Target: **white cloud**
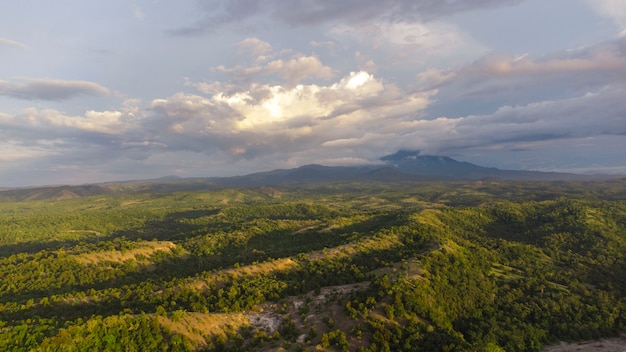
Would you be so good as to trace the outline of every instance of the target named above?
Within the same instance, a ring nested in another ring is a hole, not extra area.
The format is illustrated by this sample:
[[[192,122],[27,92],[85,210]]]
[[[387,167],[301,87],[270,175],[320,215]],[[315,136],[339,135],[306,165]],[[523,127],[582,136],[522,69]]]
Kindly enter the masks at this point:
[[[234,94],[240,89],[240,85],[228,82],[215,81],[213,82],[193,82],[187,79],[186,85],[195,87],[199,91],[203,93],[211,95],[220,93],[225,95],[229,95]]]
[[[313,56],[296,55],[286,60],[279,59],[268,62],[264,65],[260,65],[248,67],[244,66],[237,66],[233,67],[217,66],[214,70],[221,73],[225,73],[231,76],[238,81],[247,82],[259,76],[276,74],[287,81],[291,85],[296,84],[306,78],[311,77],[326,79],[331,79],[334,75],[333,70],[329,67],[324,65],[317,57]]]
[[[5,38],[0,38],[0,45],[4,45],[22,49],[26,49],[27,47],[26,45],[20,42]]]
[[[277,72],[290,83],[296,83],[307,77],[311,76],[324,79],[331,79],[334,75],[333,71],[329,66],[324,66],[318,58],[313,56],[297,56],[286,61],[280,60],[269,62],[266,67],[267,72]]]
[[[309,42],[309,44],[313,47],[319,47],[332,48],[336,46],[336,43],[333,41],[316,41],[314,40]]]
[[[93,178],[99,172],[112,178],[115,172],[104,167],[121,170],[132,165],[145,165],[145,170],[162,167],[179,170],[183,174],[220,174],[215,169],[207,170],[207,165],[224,167],[225,174],[294,166],[310,163],[368,162],[399,149],[419,149],[425,153],[468,156],[487,151],[494,154],[546,148],[582,139],[605,140],[604,136],[614,136],[619,139],[626,135],[626,87],[618,85],[573,98],[502,107],[492,114],[472,115],[456,118],[423,119],[421,115],[431,102],[435,92],[415,92],[404,90],[367,72],[360,71],[351,73],[328,85],[304,84],[293,86],[251,84],[248,88],[228,93],[215,93],[208,97],[181,93],[166,98],[153,100],[148,111],[140,110],[138,101],[125,101],[124,108],[116,111],[87,111],[83,116],[67,116],[58,111],[30,109],[17,115],[0,114],[0,135],[6,142],[0,143],[0,151],[14,153],[15,158],[4,156],[3,161],[40,160],[41,169],[51,170],[62,165],[64,173],[70,173],[74,165],[92,165]]]
[[[235,44],[239,47],[248,51],[250,55],[254,57],[256,62],[260,62],[265,61],[272,56],[267,54],[272,52],[272,48],[271,44],[254,37],[250,37],[252,38],[247,38]]]
[[[253,65],[237,65],[230,67],[222,65],[213,68],[213,72],[227,74],[235,84],[224,82],[204,83],[196,84],[198,89],[204,92],[208,92],[217,89],[225,88],[230,84],[232,86],[228,90],[245,85],[254,80],[262,77],[269,78],[276,75],[281,81],[286,81],[286,84],[292,86],[299,83],[303,80],[309,78],[316,78],[326,80],[333,78],[336,75],[332,68],[323,64],[317,56],[308,56],[301,53],[292,54],[292,50],[286,50],[274,51],[270,44],[257,38],[251,37],[234,44],[256,60]],[[268,61],[273,58],[274,60]]]
[[[5,134],[12,135],[24,135],[26,143],[35,142],[35,144],[47,140],[55,140],[61,138],[83,138],[80,136],[94,135],[92,133],[115,136],[122,135],[136,126],[136,118],[128,111],[88,111],[82,116],[69,116],[59,111],[52,109],[39,110],[34,108],[29,108],[18,114],[12,116],[7,114],[0,115],[0,126]]]
[[[161,125],[163,129],[185,137],[165,144],[196,150],[217,148],[237,155],[250,156],[265,151],[271,153],[288,150],[294,153],[332,145],[331,141],[354,138],[358,139],[368,134],[395,133],[403,121],[411,121],[428,105],[430,93],[413,93],[404,91],[392,84],[386,83],[365,71],[351,73],[333,84],[324,86],[314,84],[289,86],[250,85],[248,89],[228,94],[217,93],[210,98],[184,94],[178,94],[169,98],[152,101],[152,107],[157,114],[162,114],[154,124]]]
[[[234,122],[242,118],[237,111],[228,106],[230,104],[199,96],[179,93],[166,99],[156,99],[152,101],[150,108],[158,113],[164,115],[165,119],[153,121],[152,123],[156,129],[157,134],[164,133],[168,134],[181,135],[189,134],[194,135],[204,135],[222,133],[227,133],[235,129]]]
[[[149,112],[139,112],[134,101],[126,102],[126,108],[119,111],[88,111],[82,116],[66,116],[55,110],[28,110],[16,116],[0,115],[0,124],[5,137],[19,138],[21,145],[4,143],[2,148],[35,158],[51,151],[50,143],[54,143],[54,150],[71,150],[80,160],[106,153],[107,158],[140,160],[144,162],[159,160],[176,153],[202,154],[221,155],[220,159],[248,160],[248,164],[262,166],[274,157],[287,163],[304,163],[350,159],[372,160],[399,149],[419,149],[426,153],[451,155],[470,154],[479,151],[502,152],[546,147],[562,141],[626,135],[626,106],[623,100],[626,89],[623,85],[613,86],[579,97],[514,106],[505,106],[490,114],[452,118],[422,119],[420,115],[430,104],[434,92],[409,92],[363,71],[352,73],[329,85],[268,86],[255,84],[231,94],[214,94],[210,97],[179,93],[167,98],[152,100]]]
[[[261,55],[271,51],[272,47],[270,43],[266,42],[255,37],[249,37],[235,44],[243,48],[247,48],[251,54],[257,55]]]

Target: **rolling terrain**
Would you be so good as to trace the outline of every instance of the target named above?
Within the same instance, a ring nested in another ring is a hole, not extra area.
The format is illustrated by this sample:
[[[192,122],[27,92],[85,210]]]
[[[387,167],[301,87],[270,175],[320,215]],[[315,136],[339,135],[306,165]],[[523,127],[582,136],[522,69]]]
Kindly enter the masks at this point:
[[[78,197],[64,197],[49,190],[40,197],[5,199],[0,203],[0,350],[68,350],[295,351],[312,350],[363,351],[537,351],[561,341],[580,341],[617,336],[626,330],[626,181],[622,180],[598,182],[558,181],[509,181],[475,180],[380,182],[368,181],[293,183],[244,188],[222,187],[171,190],[170,184],[189,180],[150,181],[151,187],[129,184],[117,189],[100,185],[85,189],[98,194],[74,192]]]

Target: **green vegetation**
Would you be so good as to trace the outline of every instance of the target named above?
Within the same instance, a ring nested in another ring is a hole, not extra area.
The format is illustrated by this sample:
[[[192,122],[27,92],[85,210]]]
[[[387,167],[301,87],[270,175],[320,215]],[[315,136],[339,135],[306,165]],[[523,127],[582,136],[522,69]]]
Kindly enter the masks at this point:
[[[626,332],[626,180],[599,183],[553,182],[420,182],[391,185],[371,183],[326,184],[236,189],[174,191],[120,191],[67,199],[20,200],[0,195],[0,350],[15,351],[153,350],[210,351],[286,350],[385,351],[533,351],[560,340],[578,341],[618,335]]]

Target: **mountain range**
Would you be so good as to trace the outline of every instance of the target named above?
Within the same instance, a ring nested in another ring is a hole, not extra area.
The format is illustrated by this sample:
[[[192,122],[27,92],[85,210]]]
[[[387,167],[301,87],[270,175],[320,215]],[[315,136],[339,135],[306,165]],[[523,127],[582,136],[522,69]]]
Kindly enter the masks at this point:
[[[0,190],[0,201],[7,200],[66,199],[92,195],[141,190],[168,191],[191,189],[232,187],[253,187],[292,184],[334,182],[391,182],[475,180],[553,181],[603,181],[625,177],[625,175],[594,175],[518,170],[507,170],[485,167],[443,156],[422,155],[416,151],[400,151],[394,154],[382,157],[379,164],[358,166],[326,166],[313,164],[291,169],[279,169],[271,171],[254,173],[242,176],[195,178],[181,178],[177,176],[168,176],[154,179],[123,181],[75,186],[48,186]]]
[[[472,180],[491,179],[527,181],[598,181],[621,178],[625,175],[585,175],[579,174],[518,170],[505,170],[485,167],[466,162],[461,162],[449,157],[443,156],[421,155],[416,151],[400,151],[394,154],[382,157],[381,164],[361,166],[326,166],[313,164],[291,169],[283,169],[257,173],[241,176],[211,179],[217,184],[228,186],[252,186],[275,185],[287,183],[366,181],[395,182],[400,181]]]

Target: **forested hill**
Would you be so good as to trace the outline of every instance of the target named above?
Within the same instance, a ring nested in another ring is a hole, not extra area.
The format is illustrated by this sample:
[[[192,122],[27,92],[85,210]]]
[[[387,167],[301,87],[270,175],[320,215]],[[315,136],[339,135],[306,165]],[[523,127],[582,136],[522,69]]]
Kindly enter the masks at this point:
[[[0,351],[150,351],[155,350],[194,351],[537,351],[559,341],[580,341],[626,334],[626,180],[596,183],[491,181],[470,181],[382,183],[367,182],[283,185],[277,186],[104,194],[74,198],[0,203]]]
[[[0,193],[0,202],[26,201],[37,200],[64,200],[82,197],[108,194],[113,193],[113,190],[107,188],[99,185],[83,185],[79,186],[49,186],[26,188],[20,188],[1,190]]]

